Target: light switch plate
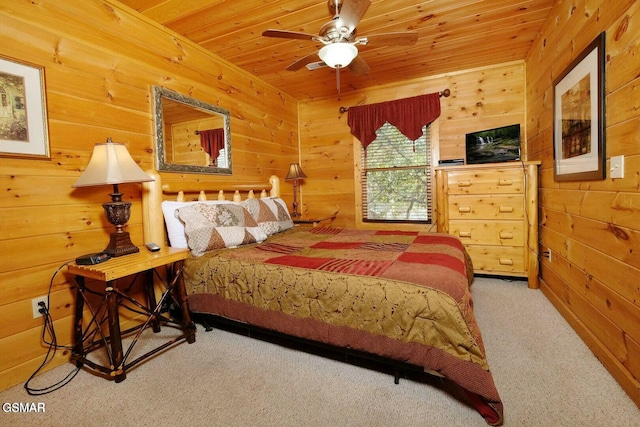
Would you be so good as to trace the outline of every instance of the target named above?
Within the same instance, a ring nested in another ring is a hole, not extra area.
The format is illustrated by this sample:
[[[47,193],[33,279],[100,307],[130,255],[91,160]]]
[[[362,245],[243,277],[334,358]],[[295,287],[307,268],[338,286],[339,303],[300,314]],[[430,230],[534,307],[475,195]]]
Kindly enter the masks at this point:
[[[611,157],[610,164],[610,178],[624,178],[624,155],[617,156]]]

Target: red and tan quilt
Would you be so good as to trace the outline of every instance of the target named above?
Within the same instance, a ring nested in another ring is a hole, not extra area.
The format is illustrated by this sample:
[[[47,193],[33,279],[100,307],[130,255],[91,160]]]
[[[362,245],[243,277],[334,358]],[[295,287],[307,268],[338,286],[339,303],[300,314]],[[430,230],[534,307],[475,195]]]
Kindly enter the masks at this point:
[[[260,244],[209,252],[200,257],[191,257],[186,263],[185,278],[190,308],[193,312],[214,314],[291,335],[337,346],[359,350],[423,367],[427,371],[449,378],[466,390],[474,405],[490,425],[502,423],[503,408],[488,365],[480,332],[474,316],[469,286],[471,281],[470,262],[459,239],[447,234],[298,227],[270,237]]]

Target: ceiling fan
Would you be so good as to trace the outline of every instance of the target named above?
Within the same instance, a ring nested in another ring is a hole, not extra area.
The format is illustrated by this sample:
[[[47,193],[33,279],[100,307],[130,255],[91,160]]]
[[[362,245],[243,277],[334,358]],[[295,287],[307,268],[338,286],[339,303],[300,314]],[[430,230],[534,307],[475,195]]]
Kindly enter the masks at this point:
[[[300,32],[269,29],[263,32],[263,36],[280,38],[308,40],[322,43],[323,47],[318,51],[304,57],[288,66],[285,70],[294,71],[306,66],[309,71],[328,66],[337,70],[337,77],[338,91],[340,91],[339,72],[341,68],[347,68],[356,75],[368,74],[370,68],[364,60],[358,54],[357,45],[376,45],[380,46],[403,45],[412,45],[416,43],[418,38],[418,32],[412,31],[375,34],[362,37],[357,36],[357,26],[371,4],[371,0],[328,0],[328,7],[333,18],[321,27],[318,35]],[[320,61],[316,61],[319,56]]]

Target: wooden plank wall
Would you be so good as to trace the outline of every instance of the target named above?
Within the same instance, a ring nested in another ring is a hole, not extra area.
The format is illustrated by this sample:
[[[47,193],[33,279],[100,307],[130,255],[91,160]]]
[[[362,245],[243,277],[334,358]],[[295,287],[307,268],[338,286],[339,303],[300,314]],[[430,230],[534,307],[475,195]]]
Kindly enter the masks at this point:
[[[434,147],[434,163],[441,159],[465,158],[465,134],[469,132],[518,123],[525,125],[524,61],[517,61],[496,66],[467,70],[408,81],[403,84],[372,88],[358,93],[318,100],[305,101],[300,103],[300,146],[303,169],[309,178],[301,186],[302,209],[312,213],[340,210],[335,224],[342,226],[364,226],[357,221],[356,179],[354,173],[360,148],[359,143],[350,133],[347,123],[348,114],[339,112],[340,107],[369,104],[447,90],[451,91],[450,98],[441,97],[441,116],[432,127],[432,140]],[[327,72],[327,79],[335,79],[335,75]]]
[[[542,251],[550,249],[552,257],[541,261],[541,287],[543,291],[636,403],[640,405],[640,97],[640,2],[630,0],[614,2],[605,0],[591,1],[559,0],[555,6],[527,60],[527,119],[529,159],[542,161],[540,176],[540,234]],[[606,180],[555,183],[553,169],[553,81],[601,31],[606,31],[606,147],[607,171],[612,156],[622,155],[626,158],[624,179],[610,179],[608,171]]]
[[[166,158],[168,163],[176,163],[186,165],[191,165],[206,166],[210,164],[210,155],[201,148],[200,136],[195,133],[194,129],[200,130],[220,128],[224,128],[224,121],[222,116],[202,119],[166,126],[165,135],[170,135],[164,139],[171,138],[172,143],[170,148],[168,144],[165,144]]]
[[[46,348],[40,344],[41,320],[32,318],[31,298],[47,294],[50,279],[58,267],[80,255],[101,250],[106,246],[111,226],[106,222],[101,204],[108,200],[109,188],[70,188],[87,164],[94,144],[107,138],[126,143],[132,156],[145,169],[152,169],[154,156],[152,102],[152,85],[161,85],[230,110],[234,175],[225,177],[197,175],[163,174],[163,182],[176,185],[183,181],[211,182],[213,186],[247,180],[255,182],[273,174],[284,176],[289,164],[298,158],[297,101],[250,75],[225,62],[115,2],[95,0],[73,1],[44,0],[36,2],[5,0],[0,3],[0,55],[44,66],[52,160],[0,159],[0,215],[2,219],[0,243],[0,390],[25,380],[43,360]],[[71,315],[75,300],[70,281],[63,269],[53,282],[51,307],[60,343],[69,344],[72,327]],[[129,230],[135,243],[142,244],[140,185],[124,185],[119,188],[133,204]],[[59,353],[57,364],[65,361],[69,354]],[[290,202],[291,190],[284,185],[285,197]]]

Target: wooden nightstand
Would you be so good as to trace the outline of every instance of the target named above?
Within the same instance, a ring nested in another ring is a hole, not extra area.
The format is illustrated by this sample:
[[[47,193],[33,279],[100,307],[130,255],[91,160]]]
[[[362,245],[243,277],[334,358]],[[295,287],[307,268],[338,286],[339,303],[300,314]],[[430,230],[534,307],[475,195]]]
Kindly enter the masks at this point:
[[[166,247],[157,252],[150,252],[142,246],[140,252],[113,258],[96,265],[79,265],[74,263],[68,264],[68,271],[76,276],[77,290],[74,331],[74,346],[71,357],[79,368],[84,365],[106,375],[117,382],[124,381],[128,369],[158,352],[184,340],[190,343],[195,342],[195,325],[191,322],[182,274],[183,264],[189,253],[188,249],[177,249]],[[131,361],[127,360],[141,333],[151,325],[154,332],[159,332],[162,325],[180,329],[182,333]],[[144,322],[124,331],[120,331],[119,308],[126,308],[144,317]],[[160,312],[168,298],[173,298],[181,310],[182,319],[178,320],[166,316]],[[129,293],[139,275],[143,276],[146,305],[132,298]],[[166,280],[162,279],[164,287],[160,300],[156,302],[156,295],[154,285],[154,277],[162,277],[155,273],[156,268],[168,266]],[[100,348],[105,348],[107,361],[103,364],[87,358],[88,354]],[[98,291],[88,288],[85,283],[85,278],[104,282],[104,291]],[[118,288],[118,280],[128,276],[134,276],[131,283],[122,289]],[[123,353],[122,337],[134,334],[133,339],[125,353]],[[83,313],[86,304],[90,308],[91,320],[84,325]],[[89,304],[90,297],[95,302],[96,295],[102,300],[96,309]],[[106,336],[105,321],[108,325],[108,336]]]
[[[313,215],[305,214],[301,216],[294,217],[294,216],[291,217],[294,224],[312,224],[313,227],[316,227],[320,225],[325,225],[330,226],[337,215],[337,212],[332,214],[318,215]]]

